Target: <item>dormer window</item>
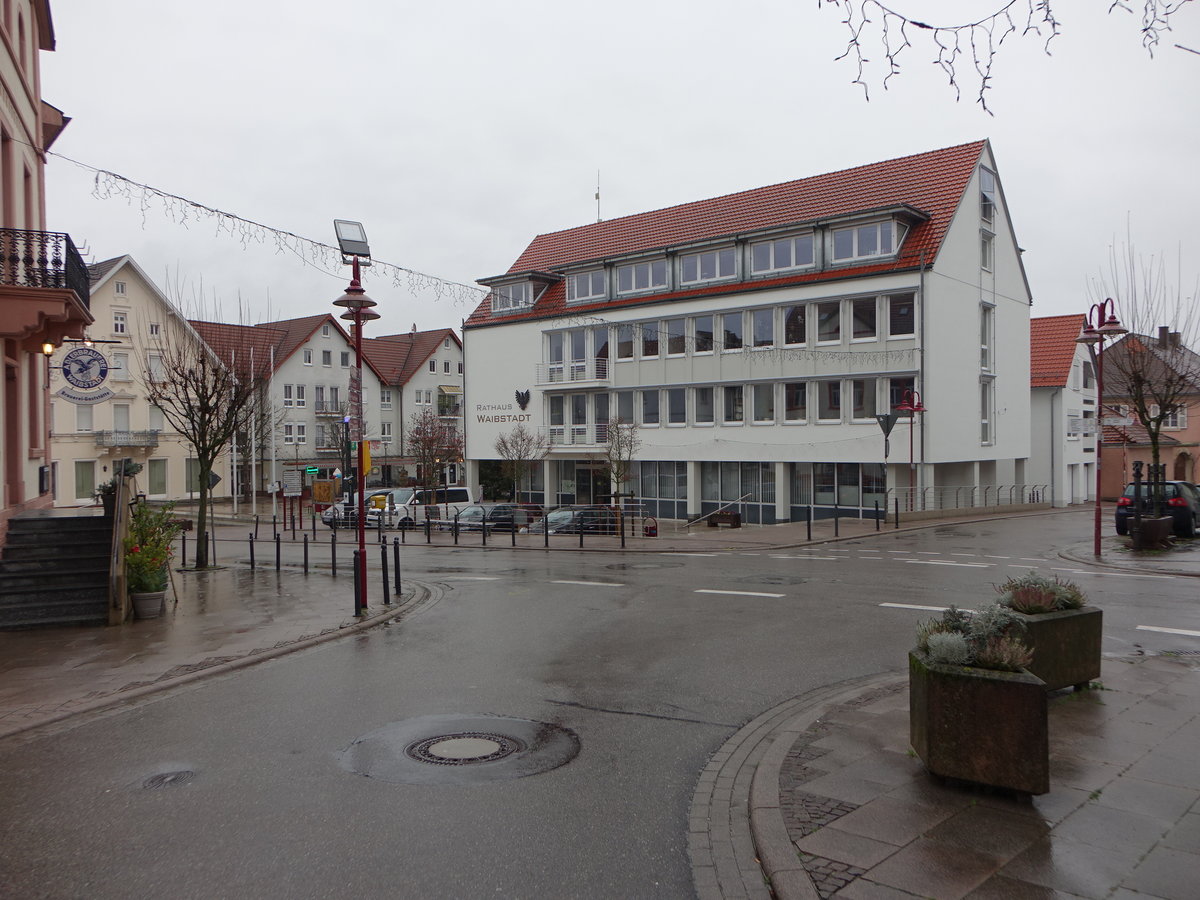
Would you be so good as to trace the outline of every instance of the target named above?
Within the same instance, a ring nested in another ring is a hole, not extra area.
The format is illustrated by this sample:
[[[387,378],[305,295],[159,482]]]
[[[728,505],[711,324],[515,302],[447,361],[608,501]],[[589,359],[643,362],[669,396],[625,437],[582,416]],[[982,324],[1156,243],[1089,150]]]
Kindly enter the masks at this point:
[[[579,302],[604,299],[606,295],[606,282],[604,270],[598,269],[569,275],[567,279],[567,302]]]
[[[649,261],[617,266],[617,290],[618,294],[624,294],[665,288],[667,284],[667,266],[665,258]]]
[[[905,227],[891,220],[886,220],[847,228],[835,229],[832,233],[832,258],[835,263],[855,260],[875,258],[892,255],[904,238]]]
[[[681,284],[689,284],[731,278],[736,275],[735,250],[731,247],[681,256],[680,271]]]
[[[493,287],[492,302],[493,311],[499,312],[525,308],[532,305],[532,291],[529,281]]]
[[[752,243],[750,247],[751,273],[755,275],[812,266],[814,262],[814,239],[812,233],[797,236]]]

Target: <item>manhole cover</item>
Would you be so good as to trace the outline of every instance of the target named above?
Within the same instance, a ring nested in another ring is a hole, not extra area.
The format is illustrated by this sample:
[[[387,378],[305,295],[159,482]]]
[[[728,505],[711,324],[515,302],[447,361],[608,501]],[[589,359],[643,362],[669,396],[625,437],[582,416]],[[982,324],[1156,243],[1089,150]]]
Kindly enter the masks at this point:
[[[171,786],[177,786],[185,784],[191,781],[195,775],[194,771],[184,770],[157,774],[146,779],[141,786],[147,789],[154,789]]]
[[[570,762],[579,752],[579,739],[571,730],[554,724],[519,718],[482,715],[433,715],[404,720],[372,731],[352,743],[338,754],[339,764],[345,769],[356,774],[394,783],[421,784],[476,784],[519,778],[551,770]]]
[[[525,748],[522,743],[514,738],[492,733],[470,732],[437,736],[420,741],[406,748],[406,753],[415,760],[438,765],[466,765],[493,762]]]

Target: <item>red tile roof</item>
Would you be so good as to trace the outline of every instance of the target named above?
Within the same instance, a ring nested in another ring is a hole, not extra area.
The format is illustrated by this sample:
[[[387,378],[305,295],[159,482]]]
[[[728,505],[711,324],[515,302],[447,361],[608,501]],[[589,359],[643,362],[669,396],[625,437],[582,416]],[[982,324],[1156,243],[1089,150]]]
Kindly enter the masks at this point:
[[[449,336],[461,348],[461,341],[453,329],[445,328],[404,334],[386,335],[371,339],[364,339],[364,354],[370,356],[378,368],[385,373],[389,384],[404,385],[427,361]]]
[[[190,320],[191,325],[222,362],[232,365],[236,368],[248,367],[253,358],[254,374],[265,377],[270,373],[271,353],[274,348],[276,367],[283,360],[279,350],[287,334],[283,330],[241,325]]]
[[[1081,313],[1059,316],[1034,318],[1030,320],[1030,367],[1031,387],[1066,387],[1077,347],[1076,340],[1084,325],[1084,317]]]
[[[668,295],[655,295],[654,301],[796,283],[835,280],[869,274],[909,270],[924,262],[931,265],[987,141],[985,140],[605,221],[536,237],[509,269],[509,273],[552,270],[574,263],[641,252],[902,205],[912,206],[930,217],[912,228],[896,259],[852,269],[836,269],[762,282],[727,284]],[[490,317],[490,298],[483,301],[468,320],[468,325],[542,317],[565,309],[565,287],[560,283],[550,287],[533,307],[510,316]],[[645,296],[631,300],[570,307],[572,311],[644,303]]]

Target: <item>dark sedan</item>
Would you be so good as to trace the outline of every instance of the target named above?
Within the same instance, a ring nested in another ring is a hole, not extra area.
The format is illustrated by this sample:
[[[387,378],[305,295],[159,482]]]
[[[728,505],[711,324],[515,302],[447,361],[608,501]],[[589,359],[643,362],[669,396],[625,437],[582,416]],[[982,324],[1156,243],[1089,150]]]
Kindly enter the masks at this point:
[[[1162,493],[1162,515],[1174,518],[1174,532],[1177,537],[1193,538],[1200,529],[1200,492],[1194,484],[1182,481],[1167,481],[1159,485],[1141,484],[1141,513],[1143,517],[1154,515],[1154,492],[1161,487]],[[1115,524],[1116,533],[1120,535],[1128,534],[1131,523],[1135,516],[1135,485],[1130,483],[1116,503]]]
[[[616,534],[618,530],[618,520],[613,510],[605,506],[585,506],[581,507],[563,507],[552,511],[528,527],[531,533],[542,533],[547,531],[551,534],[562,533],[576,534],[581,533]]]
[[[541,507],[530,504],[492,503],[481,503],[466,507],[458,515],[459,530],[469,530],[478,531],[485,523],[489,531],[511,532],[515,529],[519,532],[526,529],[542,515]]]

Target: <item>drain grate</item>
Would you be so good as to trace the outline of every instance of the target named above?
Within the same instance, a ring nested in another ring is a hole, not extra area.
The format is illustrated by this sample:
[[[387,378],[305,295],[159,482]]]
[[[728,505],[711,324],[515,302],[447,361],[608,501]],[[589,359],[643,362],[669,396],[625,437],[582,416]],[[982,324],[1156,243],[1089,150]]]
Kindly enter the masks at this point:
[[[525,749],[525,745],[515,738],[490,732],[457,732],[424,739],[405,748],[406,755],[418,761],[438,765],[461,766],[493,762]]]
[[[143,783],[143,788],[150,789],[182,785],[191,781],[195,776],[195,772],[188,770],[177,771],[157,774],[146,779]]]

